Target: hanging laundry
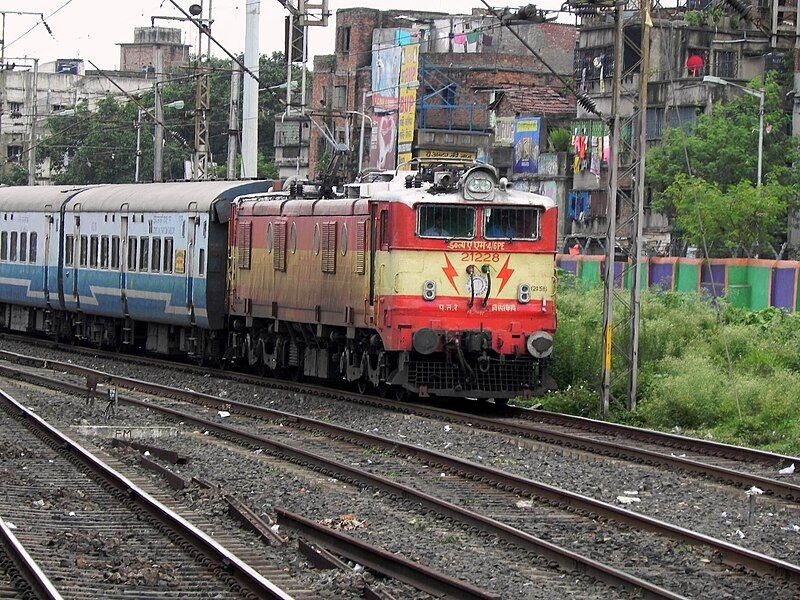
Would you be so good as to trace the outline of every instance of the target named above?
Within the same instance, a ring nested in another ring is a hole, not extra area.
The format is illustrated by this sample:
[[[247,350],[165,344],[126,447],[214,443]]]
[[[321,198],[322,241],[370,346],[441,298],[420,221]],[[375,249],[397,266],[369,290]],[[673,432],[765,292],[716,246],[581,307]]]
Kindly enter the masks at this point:
[[[603,136],[603,161],[609,164],[610,158],[610,136]]]
[[[460,46],[466,45],[467,41],[467,36],[464,34],[455,34],[453,38],[453,43],[457,45],[462,45]]]
[[[493,45],[493,36],[484,33],[483,38],[483,43],[484,47],[492,47]]]
[[[599,178],[600,176],[600,153],[599,149],[595,147],[591,153],[590,166],[589,171],[594,175]]]
[[[575,174],[579,174],[581,169],[581,161],[580,157],[576,154],[574,157],[573,164],[573,173]]]
[[[471,31],[467,33],[467,42],[471,44],[477,44],[480,38],[480,36],[479,32],[475,31]]]
[[[588,217],[590,206],[589,191],[579,191],[573,190],[568,193],[567,214],[572,221],[585,221]]]
[[[578,136],[577,135],[576,152],[581,160],[584,160],[586,156],[586,152],[587,136],[582,135]]]

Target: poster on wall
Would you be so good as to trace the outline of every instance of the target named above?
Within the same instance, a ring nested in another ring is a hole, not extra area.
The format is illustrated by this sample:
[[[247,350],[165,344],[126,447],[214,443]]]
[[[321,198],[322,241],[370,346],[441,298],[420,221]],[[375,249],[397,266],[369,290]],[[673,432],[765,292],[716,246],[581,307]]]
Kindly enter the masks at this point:
[[[396,36],[400,30],[394,29],[378,29],[373,32],[372,59],[372,104],[374,108],[397,109],[399,93],[398,85],[402,60],[403,48],[396,44]]]
[[[417,89],[415,85],[418,81],[419,59],[419,44],[411,44],[402,47],[402,61],[399,79],[398,138],[398,168],[409,169],[412,156],[412,146],[414,138],[416,110]]]
[[[513,172],[519,174],[534,174],[538,172],[538,162],[540,147],[540,141],[541,117],[527,117],[515,119],[515,127],[513,149]]]
[[[376,115],[374,118],[375,125],[372,129],[371,145],[370,152],[370,165],[375,168],[389,170],[395,169],[396,159],[397,117],[396,113],[392,113],[381,115]]]

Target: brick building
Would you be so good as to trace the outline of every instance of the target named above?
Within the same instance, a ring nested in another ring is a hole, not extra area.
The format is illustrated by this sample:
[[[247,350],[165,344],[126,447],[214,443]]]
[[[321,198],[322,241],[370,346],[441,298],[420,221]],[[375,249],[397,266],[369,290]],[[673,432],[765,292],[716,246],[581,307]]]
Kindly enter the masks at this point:
[[[783,0],[759,4],[754,10],[766,30],[761,30],[729,8],[719,11],[707,0],[687,0],[682,6],[660,9],[652,14],[650,73],[648,88],[647,145],[657,145],[669,128],[690,128],[700,114],[710,111],[713,103],[737,97],[741,92],[729,86],[703,84],[703,77],[709,74],[742,85],[772,69],[785,69],[787,52],[794,43],[793,35],[797,8],[785,8]],[[566,233],[571,234],[591,252],[601,252],[600,243],[607,229],[606,210],[609,173],[603,147],[607,140],[608,130],[605,124],[579,107],[577,120],[573,124],[573,133],[586,140],[586,157],[573,177],[566,214]],[[579,87],[594,99],[601,114],[610,115],[615,32],[613,15],[609,12],[582,17],[575,54],[574,77]],[[681,253],[671,239],[671,225],[666,217],[651,209],[647,193],[643,226],[646,251],[651,254]],[[626,69],[629,56],[636,57],[641,39],[641,23],[636,12],[626,15]],[[623,117],[633,115],[635,95],[639,87],[639,68],[635,68],[623,87],[621,111]],[[624,222],[629,214],[628,203],[619,203],[620,221]],[[624,147],[637,133],[630,128],[622,131]],[[617,230],[623,246],[630,233],[627,225]],[[631,180],[620,180],[621,189],[630,189]]]
[[[182,43],[182,31],[176,28],[156,27],[136,27],[134,31],[134,43],[120,43],[120,71],[127,72],[141,72],[154,71],[156,63],[156,53],[159,48],[163,51],[164,71],[187,64],[189,59],[189,45]]]
[[[347,143],[351,149],[351,175],[357,170],[362,113],[366,113],[362,160],[365,167],[396,168],[398,149],[402,163],[413,157],[414,162],[444,154],[466,159],[490,159],[494,149],[494,120],[534,110],[544,113],[574,115],[574,102],[563,90],[562,84],[495,18],[476,8],[472,14],[458,15],[430,12],[353,8],[336,11],[336,54],[314,57],[311,107],[314,118],[327,126],[337,143]],[[522,22],[515,24],[515,30],[561,74],[572,76],[576,29],[569,24]],[[309,171],[314,176],[323,156],[333,148],[317,128],[310,129]],[[522,106],[515,95],[523,88],[530,90],[526,105]]]

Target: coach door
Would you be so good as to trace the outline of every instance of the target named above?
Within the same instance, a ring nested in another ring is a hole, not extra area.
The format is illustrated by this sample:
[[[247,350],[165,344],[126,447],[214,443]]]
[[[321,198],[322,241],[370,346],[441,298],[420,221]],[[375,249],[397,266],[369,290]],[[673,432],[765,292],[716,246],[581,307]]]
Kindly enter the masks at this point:
[[[85,260],[88,250],[82,242],[81,237],[80,214],[65,214],[63,225],[65,236],[65,248],[63,268],[65,303],[68,308],[79,308],[78,279],[81,262]],[[80,205],[76,204],[74,209],[76,213],[80,210]]]
[[[120,240],[117,248],[118,256],[117,260],[119,265],[119,283],[121,295],[121,302],[123,314],[127,317],[129,315],[127,299],[128,254],[128,218],[127,214],[122,214],[120,220]],[[121,208],[122,213],[128,213],[128,205],[124,204]]]
[[[195,311],[193,294],[194,292],[194,283],[196,254],[199,254],[199,261],[204,260],[203,252],[198,253],[196,248],[197,234],[197,230],[199,226],[199,218],[196,212],[188,217],[187,228],[187,255],[185,260],[186,280],[186,304],[192,323],[195,323]],[[196,203],[191,203],[189,207],[189,211],[196,211]],[[201,274],[205,266],[201,264],[199,267]]]
[[[52,269],[50,268],[51,262],[51,236],[54,228],[55,216],[52,210],[52,205],[46,205],[44,240],[44,248],[41,257],[43,268],[43,289],[46,303],[48,308],[52,308],[50,297],[50,291],[51,287],[50,276]],[[36,256],[36,263],[40,260],[40,256]],[[33,248],[36,242],[31,242],[30,245]],[[34,257],[29,254],[29,257],[32,261]],[[33,231],[29,235],[33,236]]]

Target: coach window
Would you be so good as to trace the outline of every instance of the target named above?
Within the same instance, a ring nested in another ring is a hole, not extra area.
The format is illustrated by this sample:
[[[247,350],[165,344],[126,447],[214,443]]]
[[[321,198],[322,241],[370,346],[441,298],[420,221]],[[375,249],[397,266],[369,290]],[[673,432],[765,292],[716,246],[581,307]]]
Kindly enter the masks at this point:
[[[198,275],[203,276],[205,272],[205,250],[201,248],[199,251],[199,262]]]
[[[74,258],[74,235],[65,235],[65,257],[64,262],[65,266],[72,266]]]
[[[163,257],[163,273],[172,273],[173,269],[173,238],[164,238]]]
[[[88,236],[82,235],[80,238],[80,249],[79,258],[81,267],[86,267],[88,263],[88,253],[89,247],[88,240]]]
[[[120,238],[117,236],[112,236],[111,241],[111,256],[110,260],[112,269],[119,269],[120,263],[119,257],[120,245],[119,246]]]
[[[388,235],[389,237],[388,220],[388,210],[384,209],[385,210],[381,210],[380,217],[380,244],[382,250],[389,250],[389,242]]]
[[[476,211],[473,207],[432,205],[422,205],[417,209],[418,217],[417,232],[420,237],[427,238],[454,239],[469,239],[474,238],[476,218]]]
[[[100,267],[103,269],[108,269],[109,265],[109,236],[101,236],[100,259]]]
[[[37,232],[31,232],[29,239],[29,249],[28,258],[31,263],[35,263],[37,260],[38,240],[38,236]]]
[[[128,271],[136,271],[136,261],[137,255],[138,239],[135,237],[128,237]]]
[[[155,237],[152,240],[151,267],[151,272],[160,272],[161,250],[161,238]]]
[[[28,245],[27,232],[20,233],[20,237],[19,258],[20,262],[27,262],[27,247]]]
[[[98,268],[99,246],[99,236],[93,235],[90,239],[90,253],[89,268]]]
[[[8,256],[8,236],[7,232],[3,231],[4,232],[0,232],[0,260],[7,260]]]
[[[17,261],[17,254],[18,232],[11,232],[10,237],[10,245],[9,260],[13,262]]]
[[[140,240],[139,267],[139,271],[144,272],[148,270],[149,259],[150,241],[149,237],[141,237]]]

